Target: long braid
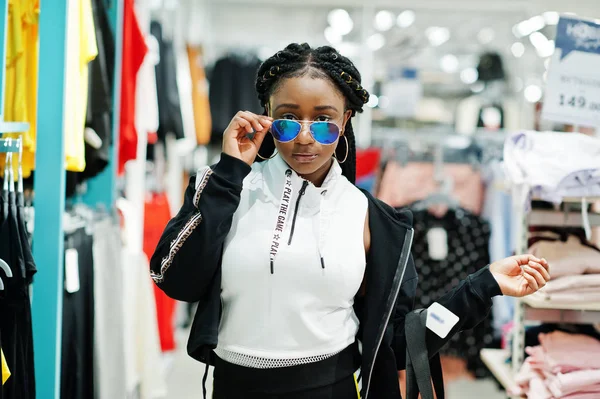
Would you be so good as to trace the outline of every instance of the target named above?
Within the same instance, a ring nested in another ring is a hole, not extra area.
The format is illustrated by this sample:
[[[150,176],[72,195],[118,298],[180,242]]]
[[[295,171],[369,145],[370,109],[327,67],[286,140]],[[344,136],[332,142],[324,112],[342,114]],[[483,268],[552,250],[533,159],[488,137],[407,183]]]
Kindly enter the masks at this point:
[[[256,81],[256,89],[262,106],[266,107],[271,96],[277,89],[284,79],[308,75],[314,78],[325,78],[331,80],[346,98],[346,109],[352,111],[352,116],[363,111],[363,106],[368,102],[369,94],[361,85],[361,75],[352,62],[331,47],[326,46],[313,49],[307,44],[291,44],[284,49],[265,61],[259,69]],[[343,174],[350,181],[354,184],[356,173],[356,140],[351,120],[349,120],[344,130],[344,134],[348,142],[348,157],[341,165]],[[261,156],[268,158],[275,152],[275,144],[271,135],[266,135],[260,150]],[[340,139],[335,153],[339,160],[343,160],[346,153],[345,140]]]

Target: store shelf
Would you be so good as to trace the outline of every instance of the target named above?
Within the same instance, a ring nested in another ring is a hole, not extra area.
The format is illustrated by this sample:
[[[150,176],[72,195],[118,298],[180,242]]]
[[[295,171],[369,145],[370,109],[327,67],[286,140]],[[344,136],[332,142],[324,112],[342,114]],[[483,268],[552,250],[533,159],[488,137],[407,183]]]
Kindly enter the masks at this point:
[[[566,212],[547,210],[533,210],[528,216],[528,224],[535,226],[550,226],[579,227],[583,225],[583,220],[581,212]],[[589,213],[589,218],[591,226],[600,226],[600,214],[594,213]]]
[[[515,385],[510,362],[507,361],[510,357],[509,351],[500,349],[482,349],[480,353],[481,359],[491,372],[504,388],[507,391]]]
[[[534,295],[520,299],[526,305],[525,314],[526,320],[556,323],[590,324],[600,322],[600,303],[585,303],[579,304],[563,303],[544,299],[538,295]]]

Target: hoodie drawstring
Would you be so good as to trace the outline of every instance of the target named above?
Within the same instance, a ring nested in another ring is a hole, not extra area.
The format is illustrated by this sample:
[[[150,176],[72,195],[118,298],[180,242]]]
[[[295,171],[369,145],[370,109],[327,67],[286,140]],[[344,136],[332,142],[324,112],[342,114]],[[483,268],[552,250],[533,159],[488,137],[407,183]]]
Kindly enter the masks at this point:
[[[274,274],[274,261],[279,250],[280,244],[286,224],[293,192],[292,176],[292,172],[289,168],[285,173],[286,179],[282,192],[282,198],[281,196],[279,211],[273,234],[272,242],[270,252],[270,268],[271,274]]]

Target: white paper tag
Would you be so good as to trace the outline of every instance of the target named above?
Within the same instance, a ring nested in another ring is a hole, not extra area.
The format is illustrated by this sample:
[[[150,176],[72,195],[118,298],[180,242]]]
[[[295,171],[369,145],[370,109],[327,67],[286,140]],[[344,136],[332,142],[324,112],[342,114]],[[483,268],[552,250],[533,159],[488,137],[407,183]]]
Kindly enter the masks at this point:
[[[70,293],[74,293],[79,291],[80,289],[79,264],[78,259],[78,253],[76,249],[67,249],[65,252],[65,290]]]
[[[426,327],[435,333],[443,339],[447,338],[446,337],[459,320],[459,317],[454,314],[439,303],[435,302],[428,308],[427,313]]]
[[[427,238],[429,255],[432,260],[444,260],[448,255],[448,236],[446,230],[440,227],[435,227],[428,230],[427,234]]]

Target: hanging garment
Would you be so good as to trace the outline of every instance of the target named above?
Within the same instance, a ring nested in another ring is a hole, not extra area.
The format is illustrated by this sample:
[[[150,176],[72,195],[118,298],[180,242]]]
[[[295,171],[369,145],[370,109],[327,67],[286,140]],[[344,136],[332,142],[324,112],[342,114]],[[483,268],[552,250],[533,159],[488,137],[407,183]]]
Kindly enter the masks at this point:
[[[125,319],[123,303],[123,296],[129,297],[129,288],[125,296],[123,280],[114,276],[121,276],[123,272],[121,237],[119,227],[109,217],[94,223],[93,243],[94,275],[94,350],[96,382],[95,386],[97,399],[127,398],[125,351],[124,345]]]
[[[85,170],[85,145],[84,132],[87,110],[88,86],[89,63],[98,55],[94,21],[92,10],[91,0],[81,0],[70,3],[67,12],[67,31],[65,77],[65,92],[64,107],[65,111],[64,132],[66,167],[68,171],[81,172]]]
[[[143,245],[146,256],[150,257],[154,252],[164,229],[168,223],[171,217],[169,202],[165,194],[155,194],[147,197],[145,205],[144,215],[144,241]],[[175,324],[174,326],[176,301],[170,298],[155,285],[153,285],[156,304],[156,308],[160,339],[162,351],[171,351],[176,348],[174,332]]]
[[[413,211],[414,229],[413,255],[419,279],[417,290],[415,308],[427,308],[438,298],[468,276],[489,264],[489,246],[490,228],[489,224],[477,216],[463,209],[449,210],[443,217],[438,218],[425,211]],[[466,359],[468,369],[478,377],[488,376],[488,370],[481,361],[479,355],[480,350],[491,345],[493,340],[492,318],[488,317],[473,329],[456,334],[440,353]],[[432,234],[432,231],[442,232],[442,234]]]
[[[187,50],[192,86],[192,93],[193,107],[196,137],[198,145],[207,145],[210,141],[210,136],[212,127],[212,123],[209,99],[208,83],[204,67],[204,62],[202,54],[202,48],[198,46],[187,45]]]
[[[159,109],[159,121],[158,138],[164,142],[168,133],[172,133],[177,139],[182,139],[185,137],[181,112],[177,78],[177,70],[175,54],[173,43],[163,38],[162,27],[160,23],[156,21],[151,21],[151,32],[158,42],[160,51],[160,60],[156,67],[156,75]]]
[[[24,197],[23,193],[16,193],[17,216],[17,220],[19,232],[21,247],[23,254],[24,265],[26,274],[26,280],[27,284],[31,284],[33,281],[33,277],[37,270],[36,264],[34,260],[26,225],[27,224],[25,214]]]
[[[395,161],[390,161],[386,165],[379,188],[377,197],[392,207],[399,208],[420,200],[439,190],[438,184],[435,180],[435,165],[431,163],[415,162],[403,166]],[[443,168],[444,174],[449,176],[452,180],[453,184],[452,197],[459,200],[460,206],[477,215],[481,213],[483,202],[484,187],[480,173],[469,165],[451,164],[445,164]]]
[[[115,44],[106,7],[102,0],[92,0],[92,8],[98,52],[98,56],[89,63],[89,81],[88,102],[86,122],[86,127],[92,130],[101,142],[96,142],[86,137],[85,154],[86,166],[82,175],[83,179],[94,177],[105,169],[110,159],[110,150],[112,143],[112,121],[113,91],[115,60]]]
[[[160,53],[159,44],[155,37],[150,34],[151,15],[150,8],[140,5],[135,7],[137,17],[139,26],[144,35],[146,44],[148,50],[137,76],[136,95],[136,107],[135,111],[136,127],[139,135],[156,134],[159,126],[159,112],[156,75],[156,67],[160,59]],[[138,151],[140,151],[140,145],[146,146],[147,138],[144,140],[138,140]]]
[[[3,137],[23,137],[23,149],[22,168],[24,177],[29,177],[34,167],[35,159],[36,137],[38,58],[38,52],[39,0],[9,0],[8,5],[8,14],[6,35],[6,65],[3,121],[26,122],[30,123],[29,130],[21,135],[6,135]],[[18,157],[13,157],[13,166],[16,170],[18,163]],[[3,170],[5,161],[4,157],[0,158],[0,166]]]
[[[127,161],[136,159],[138,134],[135,124],[136,100],[135,102],[137,78],[138,72],[143,62],[148,50],[144,36],[141,30],[135,13],[133,0],[125,0],[124,4],[123,27],[123,47],[128,50],[123,52],[122,63],[120,128],[119,139],[119,161],[118,174],[124,173],[124,166]]]
[[[3,386],[10,376],[11,375],[10,370],[6,361],[4,354],[4,352],[0,350],[1,364],[1,372],[2,378],[1,382]],[[2,388],[0,388],[1,392]]]
[[[23,250],[29,245],[29,241],[21,242],[21,235],[19,231],[18,213],[14,192],[3,191],[1,200],[0,229],[0,258],[7,262],[12,272],[13,278],[7,278],[4,273],[0,273],[5,286],[0,303],[0,346],[4,352],[8,368],[11,372],[11,378],[1,387],[5,398],[32,399],[36,397],[32,323],[28,281]]]
[[[94,398],[95,391],[94,384],[94,267],[93,248],[93,237],[87,233],[85,229],[79,229],[65,236],[65,289],[63,293],[62,344],[60,399]]]
[[[513,232],[512,199],[510,195],[504,188],[502,183],[505,177],[503,169],[499,161],[490,161],[483,170],[483,176],[486,188],[484,198],[485,198],[482,213],[482,217],[488,221],[491,229],[489,245],[490,257],[491,262],[497,261],[510,256],[513,254]],[[502,331],[504,326],[513,321],[514,310],[516,301],[514,297],[506,296],[493,297],[494,305],[492,308],[495,334],[497,338],[502,335]]]
[[[212,128],[211,143],[221,143],[223,133],[237,112],[247,110],[261,115],[263,110],[257,97],[255,87],[256,74],[261,64],[257,57],[231,54],[215,62],[210,79],[209,96],[212,119]]]

